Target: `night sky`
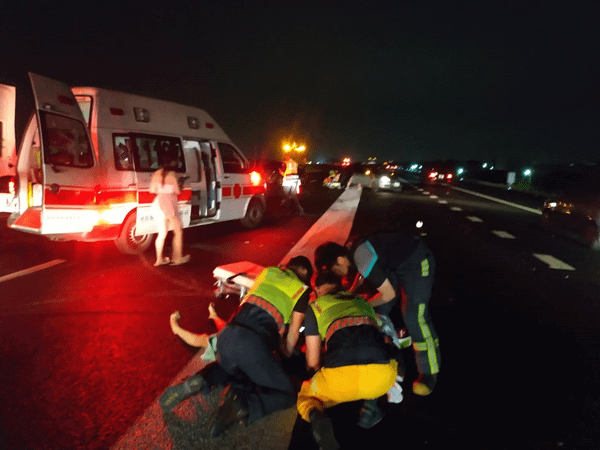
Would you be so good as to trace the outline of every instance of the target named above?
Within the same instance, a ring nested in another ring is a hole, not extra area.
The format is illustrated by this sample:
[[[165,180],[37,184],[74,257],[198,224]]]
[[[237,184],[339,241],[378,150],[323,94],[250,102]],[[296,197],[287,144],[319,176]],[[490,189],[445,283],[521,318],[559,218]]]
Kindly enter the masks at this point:
[[[460,159],[496,160],[497,166],[600,160],[600,1],[422,1],[367,2],[322,0],[317,2],[260,1],[64,2],[9,0],[0,7],[0,83],[16,85],[23,97],[18,113],[32,107],[26,72],[30,71],[76,85],[99,86],[193,105],[207,110],[248,157],[273,156],[286,137],[307,143],[310,159],[341,157],[407,160]]]

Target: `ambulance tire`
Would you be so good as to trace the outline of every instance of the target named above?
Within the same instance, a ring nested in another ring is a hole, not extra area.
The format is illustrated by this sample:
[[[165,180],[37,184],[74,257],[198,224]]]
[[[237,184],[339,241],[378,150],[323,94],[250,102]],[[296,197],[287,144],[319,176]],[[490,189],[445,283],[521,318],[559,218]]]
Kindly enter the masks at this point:
[[[251,199],[249,204],[245,215],[240,221],[243,226],[247,228],[252,229],[258,227],[262,221],[264,217],[265,211],[265,205],[263,201],[259,198],[255,198],[257,197]]]
[[[146,251],[152,244],[154,235],[150,234],[141,236],[135,236],[136,216],[136,212],[134,211],[128,215],[123,224],[119,237],[114,241],[116,246],[122,253],[129,254],[140,254]]]

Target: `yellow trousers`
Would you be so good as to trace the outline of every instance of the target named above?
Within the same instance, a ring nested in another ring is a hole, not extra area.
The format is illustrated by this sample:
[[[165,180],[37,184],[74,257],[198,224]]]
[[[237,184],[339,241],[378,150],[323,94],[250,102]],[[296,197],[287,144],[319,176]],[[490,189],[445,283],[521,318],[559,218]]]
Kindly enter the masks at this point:
[[[341,403],[362,400],[374,399],[386,394],[396,381],[397,371],[397,362],[393,360],[386,364],[351,365],[333,368],[321,368],[311,379],[304,382],[298,395],[297,406],[298,411],[304,420],[309,421],[308,414],[314,408],[321,411]]]

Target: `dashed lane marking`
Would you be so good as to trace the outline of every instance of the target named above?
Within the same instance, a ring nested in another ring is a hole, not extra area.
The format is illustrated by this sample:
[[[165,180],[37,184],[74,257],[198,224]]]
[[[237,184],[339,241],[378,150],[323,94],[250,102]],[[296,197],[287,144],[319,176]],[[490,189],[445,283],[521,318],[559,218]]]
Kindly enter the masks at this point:
[[[19,271],[0,277],[0,283],[11,280],[16,278],[34,273],[54,266],[63,263],[67,261],[65,260],[58,259],[52,261]]]
[[[462,211],[462,208],[461,208],[457,206],[454,206],[450,208],[453,211]]]
[[[516,239],[516,237],[509,233],[504,231],[499,230],[495,230],[491,232],[501,238],[512,239]]]
[[[544,254],[533,254],[533,256],[545,263],[548,264],[550,269],[567,270],[574,271],[575,269],[574,267],[550,255]]]
[[[474,222],[483,222],[483,220],[478,217],[474,216],[467,216],[466,218],[471,221]]]
[[[521,205],[511,202],[496,198],[462,188],[454,186],[450,186],[451,188],[456,190],[474,195],[489,200],[507,205],[527,211],[536,214],[541,215],[543,212],[538,209],[532,208]]]
[[[427,191],[422,191],[422,194],[424,195],[428,195],[431,194]]]
[[[447,200],[441,199],[437,202],[439,203],[442,204],[447,204],[448,202]]]
[[[432,199],[436,199],[439,197],[436,195],[431,195],[430,198]]]

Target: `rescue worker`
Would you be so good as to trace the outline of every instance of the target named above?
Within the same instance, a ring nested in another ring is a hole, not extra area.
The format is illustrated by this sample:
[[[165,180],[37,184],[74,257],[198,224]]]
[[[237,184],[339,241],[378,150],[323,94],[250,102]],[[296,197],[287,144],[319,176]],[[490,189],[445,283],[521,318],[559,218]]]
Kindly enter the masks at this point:
[[[312,265],[306,256],[298,256],[291,259],[285,267],[268,267],[261,272],[242,302],[238,311],[224,328],[217,334],[216,353],[218,370],[211,370],[211,375],[226,373],[232,382],[226,386],[214,421],[211,425],[210,435],[215,438],[237,422],[251,423],[271,413],[295,405],[296,393],[293,384],[280,363],[277,353],[281,352],[286,357],[291,356],[296,345],[310,296],[310,282],[313,271]],[[181,384],[168,389],[159,401],[164,410],[169,411],[186,398],[201,392],[209,382],[201,372],[189,378]]]
[[[346,276],[353,271],[357,271],[378,293],[368,300],[378,313],[388,316],[396,304],[400,303],[404,323],[412,339],[419,374],[413,385],[413,393],[423,396],[428,395],[433,391],[440,368],[440,356],[439,341],[430,316],[428,305],[432,289],[435,266],[435,260],[430,250],[419,236],[412,236],[394,232],[380,232],[361,237],[348,247],[331,242],[320,245],[315,252],[315,264],[318,270],[330,270],[340,276]],[[405,295],[400,295],[400,288],[404,289]]]
[[[297,191],[300,184],[300,180],[298,172],[298,163],[291,157],[289,153],[286,153],[284,159],[280,172],[283,177],[283,189],[287,201],[291,201],[299,215],[304,215],[304,211],[297,196]]]
[[[338,449],[331,421],[326,415],[325,410],[338,404],[360,400],[367,400],[362,408],[358,425],[364,428],[371,428],[383,418],[383,413],[377,404],[378,399],[394,387],[398,376],[398,362],[392,358],[379,327],[375,311],[365,299],[352,293],[341,291],[341,279],[332,272],[318,274],[315,283],[316,299],[310,302],[306,312],[305,321],[306,358],[308,367],[316,371],[310,380],[303,382],[296,405],[300,416],[311,424],[313,435],[322,450]],[[325,350],[322,354],[322,344]]]
[[[289,153],[286,153],[284,157],[284,162],[285,166],[283,175],[284,177],[290,175],[298,175],[298,166],[297,162],[293,159]]]

